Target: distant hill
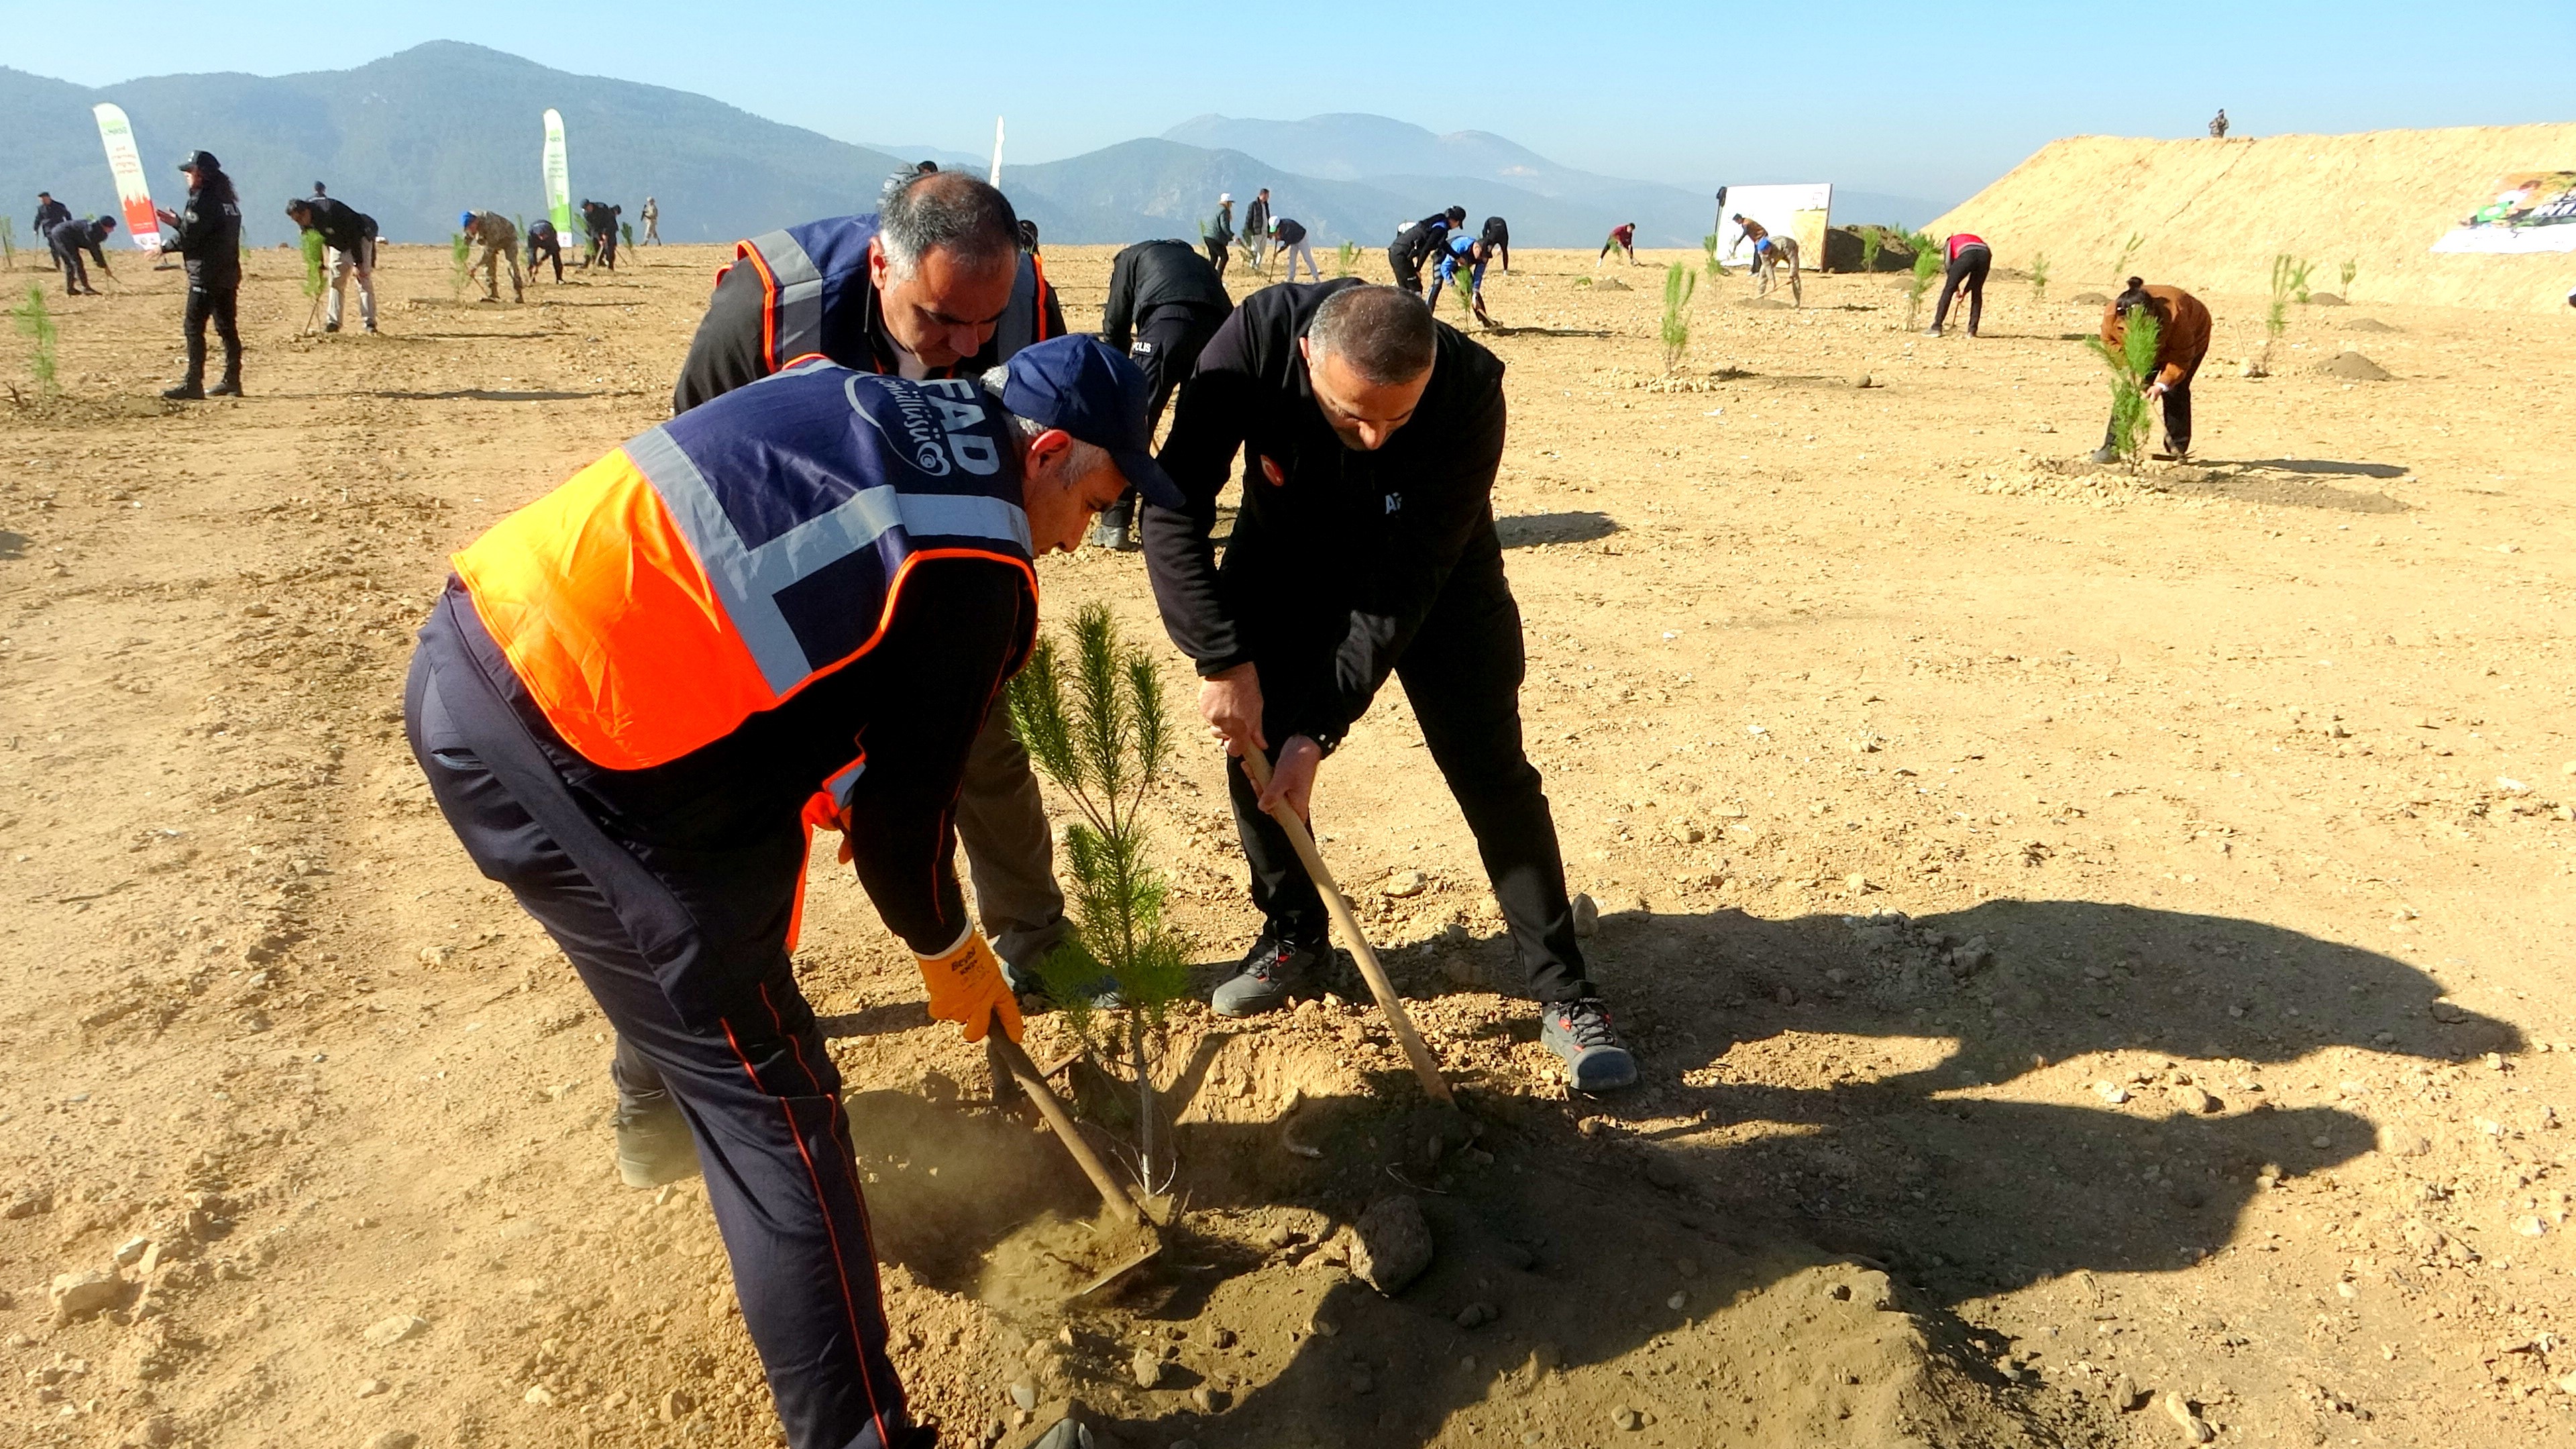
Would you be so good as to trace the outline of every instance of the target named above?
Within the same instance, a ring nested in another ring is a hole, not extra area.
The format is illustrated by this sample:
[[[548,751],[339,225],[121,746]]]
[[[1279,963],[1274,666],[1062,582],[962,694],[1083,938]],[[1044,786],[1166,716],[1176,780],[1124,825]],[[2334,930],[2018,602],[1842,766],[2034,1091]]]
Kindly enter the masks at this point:
[[[2564,169],[2576,155],[2576,122],[2253,138],[2162,140],[2089,136],[2057,140],[1935,222],[1935,232],[1972,230],[1990,241],[2001,264],[2020,267],[2044,249],[2061,288],[2116,291],[2122,279],[2114,270],[2132,233],[2144,239],[2125,271],[2191,289],[2263,295],[2275,257],[2286,255],[2313,261],[2315,291],[2343,293],[2338,267],[2349,258],[2358,268],[2346,301],[2359,305],[2400,302],[2565,315],[2564,299],[2576,284],[2576,252],[2506,255],[2433,253],[2433,244],[2493,198],[2501,175]]]
[[[667,240],[713,242],[871,206],[886,175],[925,156],[981,173],[986,158],[924,146],[857,147],[681,91],[559,71],[476,45],[434,41],[350,70],[268,77],[223,73],[145,78],[92,89],[0,67],[0,202],[25,225],[36,189],[49,189],[83,215],[117,210],[89,107],[104,100],[122,104],[133,122],[156,200],[170,205],[185,193],[175,162],[196,147],[216,151],[244,193],[248,241],[269,246],[292,236],[282,207],[319,178],[399,241],[444,241],[460,210],[486,208],[525,218],[541,211],[541,112],[551,105],[565,115],[574,193],[621,204],[632,221],[647,193],[659,197]],[[1713,198],[1681,188],[1593,175],[1556,164],[1500,136],[1470,131],[1445,135],[1379,116],[1342,114],[1283,123],[1200,116],[1161,138],[1142,138],[1063,160],[1005,167],[1003,186],[1050,242],[1111,244],[1164,235],[1192,239],[1220,193],[1273,188],[1276,212],[1304,221],[1319,243],[1382,247],[1402,222],[1451,205],[1508,218],[1521,246],[1595,246],[1613,223],[1638,221],[1641,245],[1691,247],[1713,224]],[[1836,210],[1844,219],[1903,222],[1929,215],[1930,205],[1844,193]]]
[[[896,159],[681,91],[562,72],[479,46],[434,41],[357,68],[268,78],[230,73],[154,77],[89,89],[0,67],[0,198],[24,229],[36,189],[49,189],[79,212],[115,214],[115,196],[89,107],[104,100],[122,105],[133,123],[155,199],[168,206],[185,193],[176,162],[197,147],[215,151],[244,194],[247,240],[263,246],[292,237],[282,206],[320,179],[399,241],[444,241],[462,210],[487,208],[522,217],[541,213],[542,111],[551,105],[565,116],[574,193],[620,204],[631,221],[648,191],[661,201],[665,239],[727,242],[749,231],[859,209],[871,202]]]

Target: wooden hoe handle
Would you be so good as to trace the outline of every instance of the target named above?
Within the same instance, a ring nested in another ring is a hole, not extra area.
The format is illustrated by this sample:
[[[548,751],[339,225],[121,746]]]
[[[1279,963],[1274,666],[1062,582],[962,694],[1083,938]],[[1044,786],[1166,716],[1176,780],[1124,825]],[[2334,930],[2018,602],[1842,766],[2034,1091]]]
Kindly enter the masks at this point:
[[[1322,896],[1332,920],[1351,949],[1366,982],[1402,1046],[1428,1096],[1444,1105],[1454,1105],[1454,1098],[1435,1061],[1416,1030],[1363,931],[1352,907],[1339,889],[1306,824],[1284,799],[1267,812],[1284,829],[1310,878]],[[1272,776],[1269,762],[1260,750],[1246,747],[1241,760],[1256,789],[1267,791]]]
[[[1022,1049],[1003,1032],[997,1017],[988,1030],[987,1041],[991,1058],[1003,1065],[1041,1112],[1051,1129],[1097,1190],[1109,1215],[1125,1225],[1136,1225],[1141,1217],[1125,1186],[1082,1135],[1067,1108]]]

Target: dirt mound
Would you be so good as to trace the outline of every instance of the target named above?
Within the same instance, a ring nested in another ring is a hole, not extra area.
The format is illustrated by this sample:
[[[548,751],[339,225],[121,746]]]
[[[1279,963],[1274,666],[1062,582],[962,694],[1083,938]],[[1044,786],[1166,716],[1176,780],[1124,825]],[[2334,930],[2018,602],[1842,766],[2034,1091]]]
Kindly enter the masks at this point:
[[[2197,288],[2263,293],[2273,257],[2285,253],[2325,262],[2358,261],[2358,283],[2379,297],[2506,311],[2555,311],[2576,278],[2576,254],[2536,256],[2432,255],[2433,242],[2491,198],[2490,185],[2503,173],[2561,168],[2576,151],[2576,122],[2218,141],[2075,137],[2052,143],[1929,227],[1935,236],[1966,229],[1987,237],[2001,260],[2047,251],[2063,276],[2114,279],[2113,268],[2133,232],[2145,242],[2123,271]]]
[[[2327,293],[2315,293],[2308,300],[2308,305],[2323,307],[2342,307],[2348,305],[2345,299],[2339,295]]]
[[[2394,333],[2401,330],[2374,318],[2363,316],[2357,316],[2337,323],[2341,330],[2368,333]]]
[[[2112,299],[2109,295],[2096,291],[2089,291],[2076,294],[2068,299],[2071,304],[2098,306],[2108,306]]]
[[[2319,373],[2329,377],[2358,381],[2390,381],[2395,376],[2358,351],[2347,349],[2316,368]]]
[[[1578,287],[1588,285],[1593,291],[1628,291],[1633,290],[1628,284],[1614,277],[1600,277],[1596,278],[1578,278],[1575,283]]]
[[[1793,303],[1783,299],[1771,297],[1754,297],[1740,300],[1733,305],[1746,308],[1777,310],[1792,310]]]

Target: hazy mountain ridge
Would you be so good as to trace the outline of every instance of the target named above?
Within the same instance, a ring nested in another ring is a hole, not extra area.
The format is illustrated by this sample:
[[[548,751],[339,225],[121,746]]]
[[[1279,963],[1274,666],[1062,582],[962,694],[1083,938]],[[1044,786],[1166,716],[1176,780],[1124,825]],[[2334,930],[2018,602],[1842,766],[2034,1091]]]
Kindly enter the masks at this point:
[[[525,218],[541,211],[542,110],[553,106],[566,117],[574,193],[622,204],[631,222],[648,192],[660,198],[666,240],[722,242],[804,220],[870,208],[886,175],[924,155],[981,172],[984,162],[972,154],[910,145],[898,152],[849,144],[684,91],[564,72],[479,46],[441,40],[347,70],[264,77],[230,72],[149,77],[93,89],[0,67],[0,200],[24,227],[36,189],[49,189],[82,214],[114,214],[115,199],[89,107],[113,100],[130,113],[156,202],[171,206],[185,191],[175,162],[198,146],[220,155],[243,193],[248,241],[269,246],[292,236],[282,206],[319,179],[399,241],[444,241],[462,210],[488,208]],[[1692,247],[1713,222],[1713,199],[1681,188],[1593,175],[1559,165],[1503,137],[1469,130],[1445,135],[1387,117],[1342,113],[1284,122],[1199,116],[1167,132],[1044,164],[1006,165],[1002,184],[1050,242],[1117,243],[1163,235],[1194,239],[1220,192],[1233,191],[1241,208],[1261,185],[1273,188],[1276,213],[1302,220],[1324,248],[1346,239],[1381,249],[1402,222],[1457,203],[1475,219],[1505,215],[1520,246],[1594,246],[1614,223],[1638,221],[1641,245]],[[1855,210],[1871,199],[1851,196],[1838,211],[1862,219]]]

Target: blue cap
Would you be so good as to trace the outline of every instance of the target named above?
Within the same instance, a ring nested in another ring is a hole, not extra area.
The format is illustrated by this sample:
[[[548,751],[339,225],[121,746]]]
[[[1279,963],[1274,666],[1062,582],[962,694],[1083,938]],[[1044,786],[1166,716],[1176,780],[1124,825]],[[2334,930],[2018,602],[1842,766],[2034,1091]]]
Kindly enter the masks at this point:
[[[458,224],[460,231],[471,225],[474,220],[474,213],[468,211],[461,212]]]
[[[1150,384],[1135,364],[1089,334],[1070,334],[1025,347],[1008,358],[1001,402],[1011,413],[1061,431],[1107,452],[1130,484],[1155,506],[1176,509],[1186,506],[1184,495],[1151,455]]]

